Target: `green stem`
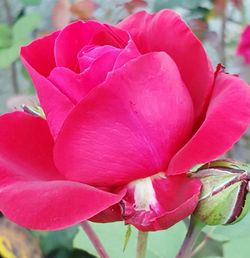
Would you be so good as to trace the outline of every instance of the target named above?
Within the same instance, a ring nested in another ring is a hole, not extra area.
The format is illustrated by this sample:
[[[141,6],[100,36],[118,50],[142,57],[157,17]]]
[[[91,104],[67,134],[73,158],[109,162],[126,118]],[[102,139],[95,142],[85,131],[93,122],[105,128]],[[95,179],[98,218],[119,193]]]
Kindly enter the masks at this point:
[[[8,25],[12,25],[13,21],[13,18],[11,14],[11,7],[9,1],[10,0],[3,0],[3,4],[6,12],[7,20]]]
[[[80,223],[81,226],[85,232],[89,239],[92,243],[96,250],[100,258],[109,258],[109,256],[106,251],[104,247],[100,241],[94,230],[93,230],[91,226],[87,221],[84,221]]]
[[[138,231],[137,243],[136,258],[145,258],[146,256],[147,246],[148,232],[146,232]]]
[[[12,83],[15,95],[19,93],[19,89],[17,77],[17,71],[16,62],[13,62],[11,65],[11,73]],[[3,3],[5,10],[7,18],[7,22],[10,27],[13,23],[13,18],[11,12],[11,6],[9,0],[3,0]]]
[[[207,243],[209,241],[210,237],[211,234],[214,229],[213,227],[208,234],[206,234],[202,242],[198,245],[197,245],[193,251],[192,255],[194,256],[201,250],[202,250]]]
[[[19,90],[19,89],[17,77],[17,72],[16,61],[12,63],[11,66],[11,71],[12,83],[15,95],[16,94],[20,93]]]
[[[191,258],[195,244],[198,238],[201,231],[205,225],[199,220],[193,216],[192,215],[189,226],[188,231],[185,238],[181,248],[176,258]]]
[[[221,29],[220,36],[221,34],[220,47],[219,55],[220,61],[221,63],[226,66],[226,33],[227,17],[227,3],[223,11],[221,18]]]

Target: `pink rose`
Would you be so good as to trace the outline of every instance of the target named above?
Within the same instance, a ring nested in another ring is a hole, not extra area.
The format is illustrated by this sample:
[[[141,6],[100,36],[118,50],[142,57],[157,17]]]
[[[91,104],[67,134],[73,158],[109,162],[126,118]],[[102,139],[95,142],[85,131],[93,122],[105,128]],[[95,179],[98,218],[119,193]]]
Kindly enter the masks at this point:
[[[157,230],[169,227],[192,213],[196,206],[201,186],[200,181],[189,178],[186,174],[194,165],[211,161],[225,152],[237,141],[249,125],[250,115],[250,90],[247,85],[237,77],[224,73],[220,68],[214,73],[210,62],[200,42],[177,14],[169,10],[163,10],[153,15],[143,12],[132,15],[116,26],[112,26],[92,21],[74,23],[46,37],[36,40],[21,50],[21,57],[33,80],[42,107],[46,115],[46,120],[23,112],[8,113],[0,117],[0,190],[0,209],[8,218],[26,227],[38,229],[60,229],[87,219],[101,222],[124,220],[142,230]]]
[[[238,7],[236,8],[241,9],[243,5],[243,0],[232,0],[233,3],[235,7]]]
[[[246,64],[250,64],[250,25],[246,26],[241,36],[239,43],[237,47],[237,51],[236,54],[243,57],[244,61]]]

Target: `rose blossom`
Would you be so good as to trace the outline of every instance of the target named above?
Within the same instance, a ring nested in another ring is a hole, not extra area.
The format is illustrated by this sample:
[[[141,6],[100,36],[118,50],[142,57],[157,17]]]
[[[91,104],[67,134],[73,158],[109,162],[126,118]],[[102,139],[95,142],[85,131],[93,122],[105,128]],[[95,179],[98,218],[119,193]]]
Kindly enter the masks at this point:
[[[177,14],[169,10],[163,10],[153,15],[143,12],[132,15],[116,26],[112,26],[94,21],[72,23],[63,29],[41,39],[36,40],[21,50],[21,58],[33,80],[40,102],[46,116],[46,120],[23,112],[15,112],[0,116],[0,148],[1,152],[0,209],[8,218],[26,227],[38,229],[60,229],[88,219],[101,222],[124,220],[142,230],[157,230],[169,227],[192,213],[197,204],[201,185],[199,180],[189,178],[186,174],[194,165],[208,162],[224,153],[237,141],[248,126],[250,118],[250,90],[247,84],[237,77],[225,73],[219,67],[215,73],[200,42]]]
[[[241,35],[241,37],[239,43],[237,47],[237,52],[236,50],[237,55],[243,57],[245,64],[250,64],[250,25],[247,25]]]

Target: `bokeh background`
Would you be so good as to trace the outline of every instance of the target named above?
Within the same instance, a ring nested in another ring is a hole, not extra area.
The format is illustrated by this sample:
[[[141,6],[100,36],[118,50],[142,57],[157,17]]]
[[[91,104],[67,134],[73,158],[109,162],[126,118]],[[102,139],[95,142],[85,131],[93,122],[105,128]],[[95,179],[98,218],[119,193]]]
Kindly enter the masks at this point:
[[[223,64],[228,72],[237,74],[250,83],[250,66],[243,57],[237,53],[237,47],[241,34],[250,21],[250,0],[102,0],[0,0],[0,113],[23,109],[22,104],[33,105],[38,103],[31,81],[19,58],[19,47],[28,43],[32,40],[62,28],[72,21],[79,19],[85,20],[96,19],[106,23],[115,24],[127,16],[139,10],[145,10],[152,12],[165,8],[170,8],[177,11],[189,25],[195,34],[202,42],[212,60],[214,67],[219,63]],[[78,227],[74,227],[61,231],[48,232],[30,231],[21,228],[0,217],[0,257],[7,258],[37,258],[41,257],[52,258],[92,258],[97,254],[88,239]],[[206,227],[208,235],[205,239],[200,241],[195,258],[221,257],[230,258],[250,258],[250,215],[241,222],[234,226]],[[93,226],[110,253],[112,258],[130,258],[134,256],[136,232],[121,223],[95,224]],[[148,258],[175,257],[186,232],[185,224],[181,222],[169,230],[150,234],[149,243]],[[243,137],[226,156],[232,158],[246,162],[250,162],[250,132],[247,132]],[[131,235],[126,248],[123,253],[125,237],[126,233]],[[249,37],[249,52],[250,50],[250,35]]]

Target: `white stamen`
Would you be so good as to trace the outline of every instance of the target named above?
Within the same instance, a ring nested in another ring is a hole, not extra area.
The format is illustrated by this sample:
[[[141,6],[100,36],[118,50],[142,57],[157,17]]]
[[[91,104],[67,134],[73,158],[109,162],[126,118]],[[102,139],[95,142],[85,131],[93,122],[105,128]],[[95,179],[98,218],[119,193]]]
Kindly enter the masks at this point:
[[[155,193],[152,182],[150,177],[144,179],[142,179],[135,182],[135,188],[134,193],[135,205],[136,205],[135,209],[138,210],[142,210],[149,211],[151,206],[157,203],[156,196],[155,198]]]

